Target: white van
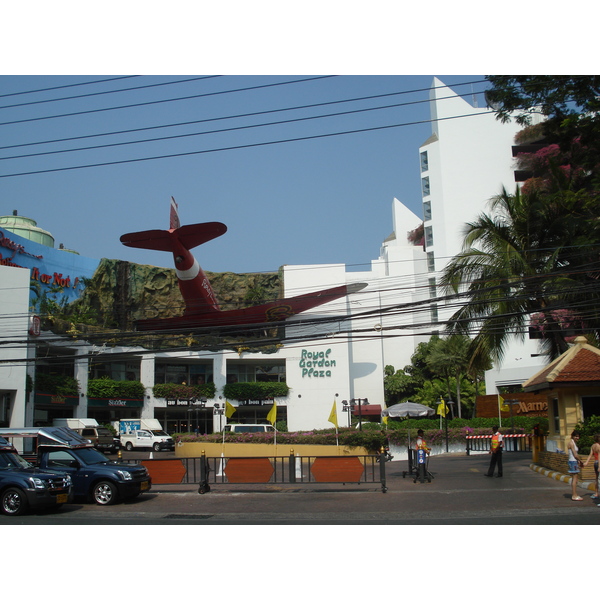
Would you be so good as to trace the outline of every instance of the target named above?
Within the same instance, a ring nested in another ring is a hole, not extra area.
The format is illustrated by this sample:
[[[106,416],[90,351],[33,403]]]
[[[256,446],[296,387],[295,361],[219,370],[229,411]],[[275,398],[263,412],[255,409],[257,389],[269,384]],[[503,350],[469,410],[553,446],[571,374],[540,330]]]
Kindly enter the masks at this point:
[[[226,432],[239,433],[271,432],[275,432],[275,428],[271,425],[267,424],[229,424],[224,426],[223,430]]]

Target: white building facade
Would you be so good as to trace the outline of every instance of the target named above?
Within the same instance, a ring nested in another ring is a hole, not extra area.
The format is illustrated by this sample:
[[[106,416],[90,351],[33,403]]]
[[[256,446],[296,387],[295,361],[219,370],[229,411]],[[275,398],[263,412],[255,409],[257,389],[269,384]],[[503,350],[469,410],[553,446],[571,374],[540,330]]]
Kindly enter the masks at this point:
[[[440,274],[451,258],[462,250],[464,225],[488,210],[488,200],[505,190],[513,194],[516,187],[511,149],[516,134],[521,128],[515,123],[500,123],[491,109],[475,107],[447,87],[439,79],[434,78],[430,95],[432,134],[419,149],[420,155],[425,240],[429,274],[430,294],[432,300],[439,291],[437,283]],[[519,340],[515,338],[511,342],[502,363],[486,373],[486,394],[496,394],[500,386],[520,385],[542,366],[537,342],[529,339]],[[441,302],[431,305],[431,321],[446,321],[454,311]]]

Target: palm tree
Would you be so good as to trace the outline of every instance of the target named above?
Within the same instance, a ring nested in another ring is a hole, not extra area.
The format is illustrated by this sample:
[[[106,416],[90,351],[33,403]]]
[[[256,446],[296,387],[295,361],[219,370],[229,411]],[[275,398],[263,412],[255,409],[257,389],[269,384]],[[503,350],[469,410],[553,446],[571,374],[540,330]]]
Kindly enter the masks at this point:
[[[469,350],[471,341],[468,337],[461,335],[452,335],[440,341],[440,342],[433,347],[427,359],[427,362],[431,370],[446,379],[448,386],[448,394],[451,395],[450,384],[451,379],[455,378],[457,403],[458,411],[458,416],[460,419],[462,415],[461,406],[461,380],[467,374],[469,363]]]
[[[517,189],[514,195],[503,192],[491,200],[490,215],[482,214],[473,222],[466,225],[462,252],[452,259],[442,274],[441,284],[447,294],[463,292],[468,301],[455,312],[446,327],[451,333],[476,334],[473,349],[476,354],[488,355],[497,362],[502,359],[511,333],[523,338],[528,328],[530,314],[539,313],[546,315],[545,343],[549,346],[551,359],[566,350],[565,333],[557,322],[553,322],[552,315],[558,309],[571,308],[578,312],[590,304],[590,294],[598,298],[598,283],[590,274],[590,266],[582,264],[583,253],[577,249],[586,248],[588,261],[590,246],[598,253],[592,241],[597,239],[597,218],[590,222],[589,202],[580,194],[560,192],[545,195],[535,191],[525,195]],[[596,320],[595,314],[588,314],[588,320]]]

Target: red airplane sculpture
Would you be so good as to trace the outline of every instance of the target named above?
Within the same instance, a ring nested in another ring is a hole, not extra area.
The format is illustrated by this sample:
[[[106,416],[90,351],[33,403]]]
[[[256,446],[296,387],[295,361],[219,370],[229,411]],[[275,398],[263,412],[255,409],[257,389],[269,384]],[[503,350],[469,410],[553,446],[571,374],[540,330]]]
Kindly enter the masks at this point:
[[[358,283],[334,287],[286,299],[280,299],[264,304],[247,308],[222,311],[219,307],[213,290],[208,279],[198,263],[191,253],[191,249],[222,235],[228,230],[224,223],[214,222],[195,224],[180,226],[177,203],[171,198],[170,230],[151,230],[125,234],[119,239],[125,246],[138,248],[172,252],[179,286],[186,306],[183,316],[161,319],[151,319],[136,321],[137,330],[147,331],[177,329],[189,329],[199,327],[243,326],[283,321],[294,315],[363,289],[368,284]]]

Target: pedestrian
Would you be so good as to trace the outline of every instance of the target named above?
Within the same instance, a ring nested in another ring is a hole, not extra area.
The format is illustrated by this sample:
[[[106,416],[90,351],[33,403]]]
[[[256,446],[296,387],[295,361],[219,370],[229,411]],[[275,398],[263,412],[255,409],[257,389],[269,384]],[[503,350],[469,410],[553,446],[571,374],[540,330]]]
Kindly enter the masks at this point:
[[[572,492],[572,501],[582,501],[583,499],[577,494],[577,485],[580,468],[583,464],[583,462],[579,456],[577,443],[580,437],[579,432],[574,430],[571,435],[571,438],[568,444],[568,472],[571,476]]]
[[[490,449],[491,458],[488,471],[485,475],[488,477],[493,477],[494,472],[496,465],[498,470],[497,477],[502,477],[503,475],[502,459],[503,447],[503,436],[499,431],[497,426],[493,426],[492,433],[493,431]]]
[[[591,447],[590,454],[583,466],[587,466],[593,455],[594,458],[595,486],[595,494],[592,495],[592,499],[598,499],[600,494],[599,495],[600,487],[598,478],[600,477],[599,470],[599,465],[600,443],[600,434],[596,434],[594,437],[595,443]]]
[[[416,448],[417,450],[421,449],[425,450],[426,454],[428,455],[430,454],[430,450],[424,438],[424,432],[421,428],[417,432]]]

